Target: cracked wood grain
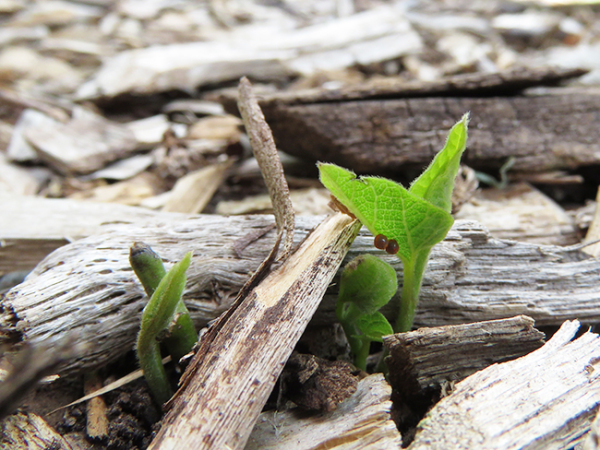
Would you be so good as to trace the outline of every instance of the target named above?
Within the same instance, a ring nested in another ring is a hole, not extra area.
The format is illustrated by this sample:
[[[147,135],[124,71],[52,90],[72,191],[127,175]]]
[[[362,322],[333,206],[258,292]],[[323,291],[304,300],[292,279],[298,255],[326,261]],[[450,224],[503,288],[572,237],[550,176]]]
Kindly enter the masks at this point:
[[[183,298],[198,328],[228,309],[242,287],[272,248],[276,233],[272,231],[248,245],[239,257],[234,249],[235,242],[244,235],[274,223],[270,216],[225,217],[205,215],[192,217],[163,213],[146,222],[104,225],[97,228],[98,233],[64,246],[50,254],[23,283],[8,292],[0,305],[0,342],[8,344],[21,341],[44,342],[63,336],[76,335],[78,341],[86,344],[87,351],[79,357],[68,360],[62,368],[62,372],[81,372],[115,360],[133,347],[144,302],[144,292],[129,266],[128,254],[132,241],[141,240],[148,243],[165,259],[167,266],[192,249],[193,257]],[[589,324],[600,323],[600,260],[555,246],[522,243],[492,238],[484,227],[474,221],[456,221],[445,240],[434,248],[426,271],[414,326],[435,326],[491,320],[525,314],[535,319],[537,326],[556,325],[575,317]],[[401,284],[403,267],[398,259],[374,248],[371,234],[363,230],[350,249],[348,260],[362,253],[375,254],[391,264],[396,270]],[[310,324],[316,326],[334,323],[337,286],[334,282]],[[322,217],[298,217],[294,244],[299,244],[309,231],[322,221]],[[382,311],[389,317],[395,317],[393,301]]]
[[[389,370],[389,382],[406,403],[426,395],[427,390],[438,390],[449,383],[458,382],[470,375],[493,364],[518,358],[543,346],[545,335],[536,329],[532,318],[525,316],[517,316],[511,318],[465,324],[426,328],[383,337],[384,344],[391,355],[385,360]]]

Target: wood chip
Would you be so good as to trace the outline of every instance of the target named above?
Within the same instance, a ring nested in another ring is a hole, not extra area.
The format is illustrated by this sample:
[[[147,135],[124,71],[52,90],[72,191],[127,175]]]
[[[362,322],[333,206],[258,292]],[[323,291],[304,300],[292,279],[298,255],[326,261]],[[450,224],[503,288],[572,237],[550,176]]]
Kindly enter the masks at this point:
[[[578,231],[572,218],[557,203],[535,188],[525,183],[518,183],[502,189],[487,189],[477,192],[472,200],[462,205],[461,209],[454,217],[458,219],[479,221],[489,229],[493,236],[503,239],[512,239],[527,242],[565,246],[574,244],[579,242]]]
[[[420,423],[410,450],[460,449],[471,448],[504,450],[530,448],[572,448],[582,441],[589,428],[600,403],[600,340],[597,335],[588,331],[579,337],[575,338],[580,325],[578,321],[567,321],[546,345],[530,354],[515,360],[491,366],[458,383],[454,392],[439,402]]]
[[[107,202],[135,206],[140,204],[143,200],[156,195],[160,188],[162,183],[158,176],[148,172],[143,172],[138,175],[126,180],[111,184],[103,185],[87,190],[80,191],[69,195],[68,198],[78,200],[88,200],[94,202]]]
[[[107,408],[106,403],[101,396],[96,396],[88,401],[86,407],[87,420],[86,425],[86,433],[88,438],[94,441],[103,440],[108,437],[108,429],[109,423],[107,415]],[[90,394],[102,388],[102,380],[97,371],[88,372],[84,377],[84,394]]]
[[[526,316],[518,316],[514,318],[452,326],[425,328],[410,332],[397,334],[384,337],[384,343],[391,355],[386,361],[389,371],[390,382],[395,390],[401,394],[403,401],[408,402],[412,399],[418,398],[427,390],[432,388],[439,391],[441,386],[449,382],[457,382],[478,371],[495,363],[511,360],[524,355],[542,346],[545,335],[534,328],[534,320]]]
[[[584,242],[591,242],[600,239],[600,207],[597,205],[600,205],[600,186],[597,192],[594,215],[592,220],[589,226],[588,232]],[[596,258],[600,257],[600,243],[596,243],[588,246],[583,249],[584,252]]]
[[[25,136],[35,147],[39,157],[56,170],[65,175],[76,174],[86,174],[103,168],[106,163],[121,159],[131,154],[137,148],[137,142],[133,133],[126,127],[89,112],[83,112],[65,124],[59,123],[43,125],[27,129]]]
[[[226,178],[228,168],[231,166],[231,162],[223,162],[225,163],[214,164],[188,174],[178,180],[169,195],[165,205],[163,206],[162,210],[168,212],[176,212],[194,214],[202,212],[211,199],[213,195]]]
[[[39,127],[55,127],[60,126],[60,122],[45,114],[35,109],[26,109],[19,118],[14,128],[13,133],[7,151],[7,155],[11,160],[21,162],[38,160],[38,155],[34,148],[26,138],[26,133],[31,129],[35,129]]]
[[[14,450],[45,450],[49,449],[62,450],[80,450],[73,447],[55,430],[43,419],[38,415],[31,413],[20,412],[5,419],[0,425],[1,429],[0,434],[0,448]]]
[[[316,415],[298,415],[296,410],[281,412],[265,412],[260,415],[244,450],[286,450],[292,448],[296,450],[308,450],[318,448],[353,450],[398,450],[401,446],[401,438],[396,426],[390,417],[391,403],[390,399],[391,389],[381,374],[374,374],[360,381],[356,393],[339,405],[335,411]]]

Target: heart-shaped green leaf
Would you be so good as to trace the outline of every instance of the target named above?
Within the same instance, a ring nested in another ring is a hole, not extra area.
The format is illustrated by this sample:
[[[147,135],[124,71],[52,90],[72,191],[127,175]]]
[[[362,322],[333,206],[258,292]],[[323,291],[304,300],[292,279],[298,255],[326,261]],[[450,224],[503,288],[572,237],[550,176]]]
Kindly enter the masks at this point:
[[[398,254],[404,260],[412,259],[417,253],[429,249],[444,238],[453,224],[453,219],[449,213],[426,200],[410,192],[394,181],[377,177],[365,177],[357,178],[353,172],[333,164],[319,163],[320,179],[328,190],[375,235],[382,234],[388,238],[396,240],[399,246]]]

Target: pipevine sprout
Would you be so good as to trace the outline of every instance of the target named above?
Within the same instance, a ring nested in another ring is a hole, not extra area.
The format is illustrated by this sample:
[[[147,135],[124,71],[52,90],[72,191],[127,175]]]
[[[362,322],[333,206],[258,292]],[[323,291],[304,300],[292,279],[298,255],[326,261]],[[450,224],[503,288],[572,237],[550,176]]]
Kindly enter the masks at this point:
[[[451,129],[444,148],[439,152],[426,170],[406,189],[394,181],[378,177],[358,177],[353,172],[333,164],[319,163],[320,178],[322,183],[343,206],[367,227],[375,237],[374,245],[390,254],[397,254],[403,263],[404,275],[399,313],[394,328],[395,332],[410,331],[413,322],[423,275],[431,249],[436,244],[443,240],[453,224],[451,213],[451,197],[462,154],[466,147],[469,114],[465,114],[461,120]]]
[[[366,363],[371,341],[382,342],[382,336],[394,333],[392,327],[384,316],[378,310],[388,302],[396,292],[398,284],[395,269],[385,262],[373,255],[365,254],[355,258],[346,265],[341,276],[340,287],[336,309],[336,315],[344,330],[354,356],[354,364],[362,370],[366,370]]]
[[[197,340],[196,331],[188,311],[181,298],[186,281],[186,272],[191,260],[191,252],[186,254],[181,262],[174,265],[167,274],[159,256],[146,244],[135,242],[130,251],[130,263],[143,286],[150,299],[143,311],[141,325],[136,347],[139,362],[149,386],[156,400],[161,404],[165,403],[173,394],[162,361],[159,341],[164,340],[165,345],[173,360],[177,361],[191,350]]]

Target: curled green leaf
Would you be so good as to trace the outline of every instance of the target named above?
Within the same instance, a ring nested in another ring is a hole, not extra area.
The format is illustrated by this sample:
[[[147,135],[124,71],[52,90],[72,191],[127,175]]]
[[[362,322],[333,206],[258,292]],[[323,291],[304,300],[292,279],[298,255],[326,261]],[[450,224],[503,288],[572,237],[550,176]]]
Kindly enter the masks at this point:
[[[393,328],[383,314],[377,311],[371,314],[360,316],[356,324],[361,333],[371,341],[382,342],[382,337],[388,335],[393,334]]]
[[[351,302],[355,305],[358,311],[363,314],[369,314],[379,310],[383,306],[388,303],[397,290],[398,285],[396,273],[394,268],[374,255],[366,254],[355,258],[346,265],[342,273],[340,283],[340,288],[338,296],[340,302],[345,303]]]
[[[413,194],[450,213],[452,206],[451,198],[456,176],[459,169],[461,157],[466,148],[467,136],[467,130],[469,119],[469,113],[466,113],[462,118],[450,131],[445,146],[435,157],[429,166],[411,185],[409,191]]]

